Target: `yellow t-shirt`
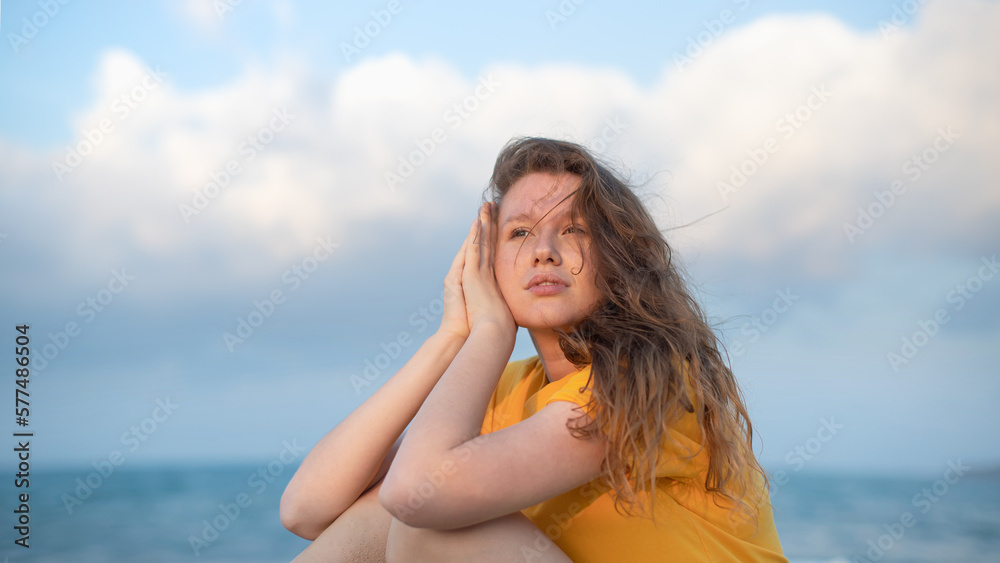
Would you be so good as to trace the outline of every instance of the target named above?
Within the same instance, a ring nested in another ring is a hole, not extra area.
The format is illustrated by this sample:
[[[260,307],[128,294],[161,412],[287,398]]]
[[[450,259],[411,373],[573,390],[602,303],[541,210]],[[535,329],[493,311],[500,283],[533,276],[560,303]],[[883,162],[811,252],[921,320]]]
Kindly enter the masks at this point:
[[[708,457],[705,449],[693,457],[681,458],[700,448],[700,433],[694,413],[687,413],[670,432],[676,448],[683,444],[689,451],[675,450],[674,455],[663,455],[657,469],[656,523],[639,516],[627,517],[615,511],[609,488],[598,478],[563,494],[521,511],[576,563],[642,562],[767,562],[786,563],[768,502],[761,502],[756,536],[752,521],[734,527],[729,517],[728,505],[722,498],[718,507],[704,488]],[[584,407],[590,399],[590,389],[585,389],[590,375],[589,366],[550,383],[538,356],[508,363],[491,398],[481,430],[482,434],[496,431],[526,419],[553,401],[568,401]],[[763,480],[757,475],[758,492],[763,489]]]

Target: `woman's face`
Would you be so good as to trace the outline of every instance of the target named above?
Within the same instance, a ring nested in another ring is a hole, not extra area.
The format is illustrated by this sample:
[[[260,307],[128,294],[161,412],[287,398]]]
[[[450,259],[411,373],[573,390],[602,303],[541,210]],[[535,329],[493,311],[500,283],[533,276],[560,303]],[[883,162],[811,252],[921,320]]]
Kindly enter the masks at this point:
[[[500,290],[517,324],[528,329],[548,329],[559,327],[568,330],[587,315],[602,297],[595,285],[595,269],[590,254],[590,234],[581,216],[575,225],[571,222],[570,209],[575,194],[564,201],[565,197],[579,187],[582,178],[574,174],[530,173],[515,183],[504,197],[498,216],[497,247],[494,262],[494,270]]]

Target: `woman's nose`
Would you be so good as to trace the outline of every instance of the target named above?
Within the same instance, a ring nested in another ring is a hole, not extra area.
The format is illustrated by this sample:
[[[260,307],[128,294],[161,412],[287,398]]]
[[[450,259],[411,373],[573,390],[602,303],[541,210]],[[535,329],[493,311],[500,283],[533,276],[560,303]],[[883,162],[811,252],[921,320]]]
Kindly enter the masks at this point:
[[[559,243],[555,234],[547,232],[543,229],[536,240],[534,252],[536,262],[540,262],[551,261],[557,264],[561,262],[560,254],[557,247]]]

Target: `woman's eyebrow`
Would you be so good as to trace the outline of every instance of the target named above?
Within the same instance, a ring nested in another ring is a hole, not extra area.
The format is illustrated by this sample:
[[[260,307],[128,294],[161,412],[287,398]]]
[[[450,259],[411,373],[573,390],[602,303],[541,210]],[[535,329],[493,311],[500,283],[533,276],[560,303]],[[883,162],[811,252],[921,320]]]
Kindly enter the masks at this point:
[[[510,222],[523,220],[530,219],[530,215],[527,213],[518,213],[508,218],[503,222],[502,226],[506,226]]]
[[[533,218],[531,214],[526,212],[522,212],[513,215],[505,220],[500,227],[505,227],[508,223],[516,221],[525,220],[529,220]],[[563,209],[555,214],[555,218],[559,219],[570,212],[570,209],[568,207]]]

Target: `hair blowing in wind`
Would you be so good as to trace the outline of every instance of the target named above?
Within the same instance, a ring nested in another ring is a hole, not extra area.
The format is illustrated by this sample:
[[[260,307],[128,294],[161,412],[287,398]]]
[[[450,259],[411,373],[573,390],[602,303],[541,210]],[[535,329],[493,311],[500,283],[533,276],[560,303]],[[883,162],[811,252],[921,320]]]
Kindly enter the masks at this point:
[[[498,155],[487,192],[499,204],[516,181],[532,172],[571,173],[583,178],[572,204],[571,217],[582,217],[589,230],[592,263],[582,265],[596,270],[596,284],[604,299],[569,332],[556,328],[564,354],[578,369],[590,364],[594,420],[586,426],[570,426],[577,437],[602,431],[608,442],[601,475],[614,492],[615,509],[628,514],[647,514],[642,498],[649,498],[648,514],[652,514],[657,482],[656,470],[664,441],[672,439],[667,430],[687,413],[695,413],[701,432],[701,446],[709,454],[704,486],[719,501],[731,503],[731,516],[756,522],[758,500],[751,491],[759,490],[760,498],[766,493],[767,477],[752,450],[752,426],[738,383],[720,352],[719,340],[685,283],[666,240],[641,201],[618,175],[576,143],[532,137],[511,140]]]

